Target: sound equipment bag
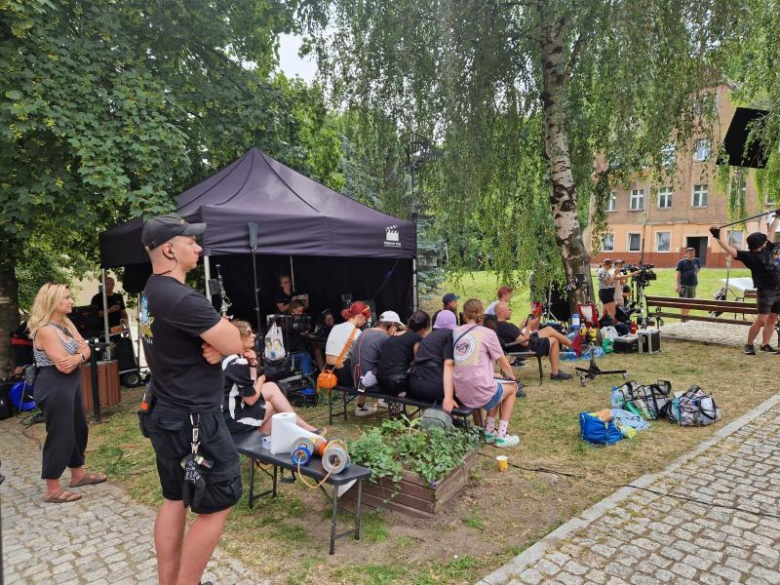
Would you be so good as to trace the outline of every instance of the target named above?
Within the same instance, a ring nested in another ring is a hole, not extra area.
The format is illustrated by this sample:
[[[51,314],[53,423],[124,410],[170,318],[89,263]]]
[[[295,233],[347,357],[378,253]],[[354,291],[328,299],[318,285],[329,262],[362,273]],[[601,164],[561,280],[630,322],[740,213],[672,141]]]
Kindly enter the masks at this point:
[[[637,335],[627,335],[625,336],[616,337],[613,341],[613,348],[615,353],[635,353],[639,352],[638,339]]]

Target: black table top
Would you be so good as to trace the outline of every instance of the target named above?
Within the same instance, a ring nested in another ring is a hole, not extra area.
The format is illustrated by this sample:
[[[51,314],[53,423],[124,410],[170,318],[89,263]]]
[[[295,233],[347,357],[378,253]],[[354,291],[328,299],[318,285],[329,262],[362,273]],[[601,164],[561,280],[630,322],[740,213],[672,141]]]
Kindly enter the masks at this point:
[[[262,447],[262,439],[264,435],[258,432],[250,432],[232,436],[239,453],[265,463],[297,471],[299,467],[292,463],[290,452],[273,455],[270,451]],[[348,468],[338,474],[332,474],[326,483],[337,486],[345,484],[355,480],[367,479],[371,473],[370,469],[352,463]],[[318,456],[311,460],[308,466],[301,466],[300,470],[302,474],[320,481],[327,473],[322,466],[322,461]]]

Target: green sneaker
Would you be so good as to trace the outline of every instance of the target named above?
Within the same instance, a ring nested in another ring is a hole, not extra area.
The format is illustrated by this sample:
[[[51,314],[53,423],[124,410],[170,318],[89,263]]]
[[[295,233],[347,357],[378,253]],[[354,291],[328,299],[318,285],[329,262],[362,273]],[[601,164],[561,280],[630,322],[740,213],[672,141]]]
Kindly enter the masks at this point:
[[[486,443],[488,444],[492,444],[496,442],[497,438],[497,434],[495,433],[484,433],[484,438]]]
[[[519,444],[520,438],[516,435],[510,435],[508,434],[504,437],[495,437],[495,447],[500,448],[504,448],[513,447]]]

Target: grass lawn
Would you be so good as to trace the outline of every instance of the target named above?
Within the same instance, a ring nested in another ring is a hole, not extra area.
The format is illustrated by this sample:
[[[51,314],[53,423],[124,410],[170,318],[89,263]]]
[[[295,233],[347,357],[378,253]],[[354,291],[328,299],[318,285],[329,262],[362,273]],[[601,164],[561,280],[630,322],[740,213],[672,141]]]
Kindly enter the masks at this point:
[[[570,477],[512,467],[500,475],[495,468],[496,449],[486,445],[465,489],[434,519],[418,520],[385,511],[365,514],[361,541],[339,540],[335,556],[328,556],[329,504],[321,494],[298,483],[281,485],[278,499],[258,502],[254,510],[249,510],[245,496],[230,516],[221,547],[256,570],[259,578],[287,584],[430,584],[473,583],[572,517],[639,476],[662,469],[674,459],[776,392],[775,356],[755,356],[761,367],[744,368],[745,358],[736,349],[664,340],[660,355],[610,355],[598,361],[604,369],[628,368],[630,377],[641,382],[670,379],[674,390],[687,389],[693,382],[714,393],[723,412],[723,421],[707,428],[681,428],[662,421],[653,423],[648,431],[608,448],[593,448],[579,440],[578,413],[609,407],[611,385],[619,383],[620,377],[601,377],[582,388],[577,380],[538,385],[534,366],[517,371],[527,385],[528,397],[517,402],[510,429],[521,436],[520,446],[500,452],[508,455],[511,463],[528,469],[562,471],[580,476]],[[136,413],[140,389],[124,391],[123,404],[92,428],[88,458],[90,468],[108,472],[111,481],[124,487],[138,501],[157,507],[161,500],[151,447],[138,431]],[[485,272],[463,280],[457,293],[489,300],[496,282]],[[350,419],[347,424],[336,424],[328,430],[331,438],[359,437],[362,426],[376,424],[376,419]],[[719,271],[703,272],[702,295],[715,293]],[[654,294],[670,294],[672,271],[660,271]],[[308,420],[321,424],[327,419],[324,406],[299,412]],[[527,289],[513,300],[518,308],[527,300]],[[567,363],[562,367],[570,372],[574,365]]]

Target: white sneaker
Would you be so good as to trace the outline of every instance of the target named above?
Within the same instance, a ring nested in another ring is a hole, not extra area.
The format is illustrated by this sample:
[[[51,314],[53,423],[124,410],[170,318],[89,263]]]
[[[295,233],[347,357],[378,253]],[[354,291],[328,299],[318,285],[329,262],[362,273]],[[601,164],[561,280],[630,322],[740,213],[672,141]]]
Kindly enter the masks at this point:
[[[357,417],[364,417],[369,416],[376,413],[377,409],[376,405],[371,404],[367,404],[363,406],[356,406],[354,415]]]
[[[379,408],[388,409],[389,407],[388,403],[383,399],[379,399],[378,401],[377,399],[376,406]]]
[[[519,444],[520,438],[516,435],[511,435],[507,434],[505,437],[501,437],[497,436],[494,443],[495,447],[500,448],[514,447]]]

